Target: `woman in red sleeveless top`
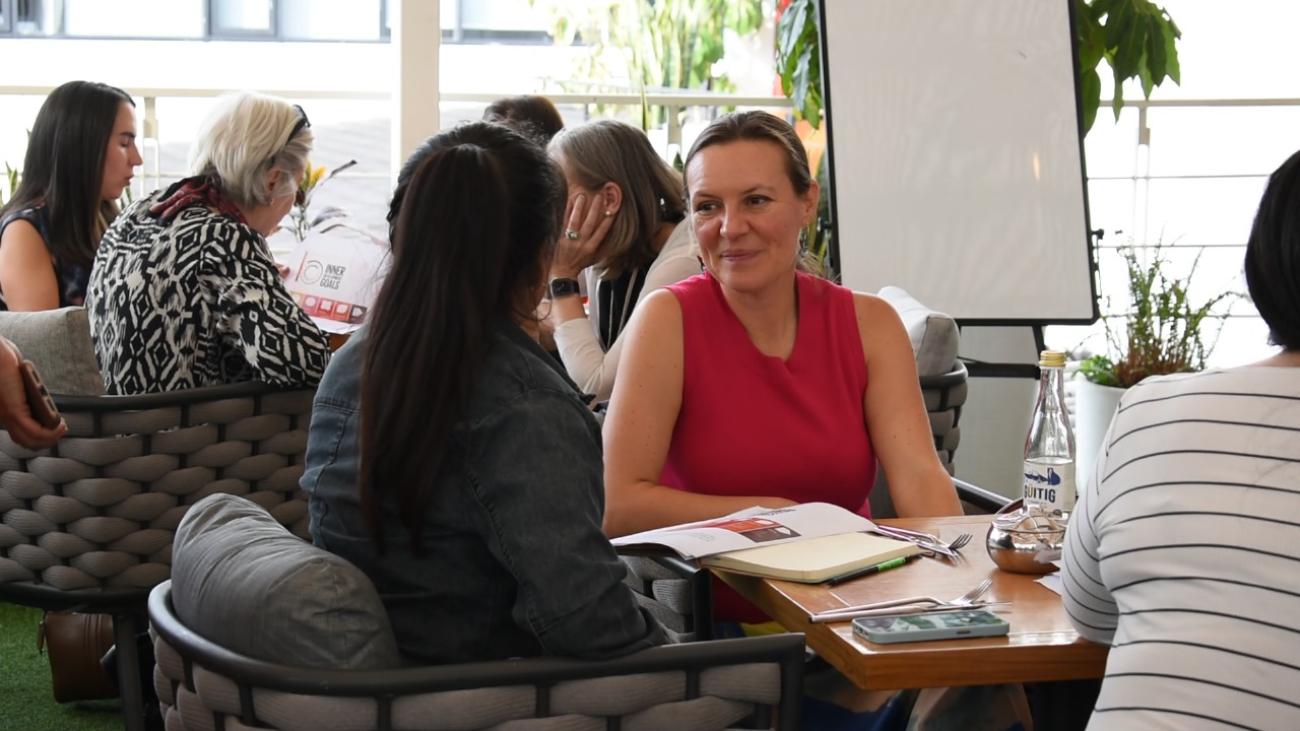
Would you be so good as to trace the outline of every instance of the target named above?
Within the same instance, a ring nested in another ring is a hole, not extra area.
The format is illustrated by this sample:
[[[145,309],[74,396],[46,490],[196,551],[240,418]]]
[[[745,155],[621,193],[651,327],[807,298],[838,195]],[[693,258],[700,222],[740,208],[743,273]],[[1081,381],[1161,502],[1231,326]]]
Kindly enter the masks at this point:
[[[873,296],[858,293],[797,271],[800,232],[815,214],[819,190],[809,173],[803,146],[787,123],[765,112],[740,112],[718,119],[699,136],[684,164],[690,214],[706,272],[649,296],[634,315],[604,431],[606,497],[605,530],[610,537],[717,516],[755,505],[774,506],[822,500],[865,514],[877,458],[886,470],[891,497],[901,517],[956,515],[962,512],[951,481],[936,457],[907,334],[891,305]],[[719,600],[717,618],[755,621],[755,609]]]

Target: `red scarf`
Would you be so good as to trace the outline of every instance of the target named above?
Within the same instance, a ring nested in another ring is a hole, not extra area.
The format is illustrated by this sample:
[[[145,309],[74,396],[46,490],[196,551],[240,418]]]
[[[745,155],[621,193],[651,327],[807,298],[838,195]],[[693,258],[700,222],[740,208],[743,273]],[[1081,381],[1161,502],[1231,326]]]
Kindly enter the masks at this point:
[[[242,224],[248,224],[238,207],[231,201],[206,177],[192,177],[183,180],[173,186],[171,190],[149,208],[149,213],[159,218],[162,223],[167,223],[181,211],[193,205],[203,205],[216,210],[222,214]]]

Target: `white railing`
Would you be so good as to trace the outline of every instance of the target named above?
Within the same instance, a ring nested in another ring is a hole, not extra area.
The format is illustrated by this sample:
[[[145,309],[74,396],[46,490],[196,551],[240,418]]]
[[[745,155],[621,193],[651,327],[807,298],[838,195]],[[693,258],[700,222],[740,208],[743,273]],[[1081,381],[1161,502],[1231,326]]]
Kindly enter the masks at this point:
[[[617,93],[595,92],[569,93],[546,93],[547,98],[557,105],[593,107],[597,105],[660,108],[667,109],[667,143],[681,148],[682,138],[681,112],[687,109],[731,106],[746,107],[791,108],[791,101],[785,97],[727,94],[683,91],[679,92]],[[140,185],[183,176],[181,172],[160,170],[157,149],[159,120],[156,101],[161,98],[211,98],[243,90],[231,88],[130,87],[125,91],[143,100],[141,125],[142,137],[142,152],[154,152],[152,156],[147,155]],[[346,90],[262,89],[264,93],[288,99],[309,99],[382,101],[390,98],[389,92]],[[511,94],[504,92],[478,92],[470,93],[442,92],[439,96],[440,103],[488,103]],[[45,85],[0,85],[0,96],[46,96],[54,87]],[[358,172],[348,171],[346,177],[388,178],[388,172]]]
[[[1090,181],[1131,181],[1134,185],[1135,214],[1133,224],[1146,238],[1149,190],[1151,181],[1168,180],[1219,180],[1268,178],[1272,171],[1215,173],[1152,174],[1150,170],[1151,151],[1153,147],[1149,116],[1149,109],[1264,108],[1300,108],[1300,98],[1251,98],[1229,99],[1124,100],[1124,106],[1137,111],[1136,135],[1133,141],[1134,171],[1132,175],[1088,175]],[[1238,242],[1189,245],[1197,248],[1244,248],[1245,241]],[[1101,100],[1096,125],[1109,123],[1102,116],[1108,114],[1112,100]],[[1129,245],[1099,243],[1097,248],[1104,249],[1130,248]],[[1154,248],[1157,244],[1135,240],[1131,248]]]

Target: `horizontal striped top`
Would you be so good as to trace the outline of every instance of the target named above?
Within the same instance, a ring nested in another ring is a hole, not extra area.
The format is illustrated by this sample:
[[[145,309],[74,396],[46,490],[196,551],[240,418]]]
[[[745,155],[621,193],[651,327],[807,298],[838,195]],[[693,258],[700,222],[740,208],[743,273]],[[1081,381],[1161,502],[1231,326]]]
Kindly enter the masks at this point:
[[[1112,645],[1102,689],[1088,729],[1300,729],[1300,368],[1253,366],[1149,379],[1126,392],[1106,437],[1093,479],[1080,492],[1067,539],[1064,568],[1065,606],[1077,629],[1087,638]]]

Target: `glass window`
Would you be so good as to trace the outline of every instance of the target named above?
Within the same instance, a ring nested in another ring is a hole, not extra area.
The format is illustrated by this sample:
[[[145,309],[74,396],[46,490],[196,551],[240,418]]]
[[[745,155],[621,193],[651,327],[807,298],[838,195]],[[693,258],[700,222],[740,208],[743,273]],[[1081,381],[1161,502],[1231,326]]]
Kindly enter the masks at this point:
[[[1136,163],[1134,149],[1137,139],[1137,125],[1138,113],[1136,109],[1125,107],[1117,123],[1108,104],[1102,104],[1094,125],[1085,138],[1086,171],[1089,179],[1134,176]]]
[[[1146,223],[1145,232],[1133,231],[1134,237],[1180,245],[1202,245],[1245,244],[1268,177],[1264,174],[1257,177],[1239,178],[1167,179],[1150,181],[1145,213]]]
[[[380,0],[279,0],[278,20],[280,28],[279,36],[286,40],[376,41],[380,39]]]
[[[461,2],[460,23],[464,29],[502,31],[533,31],[543,33],[550,32],[550,23],[546,14],[527,0],[494,0],[490,2]],[[443,6],[457,4],[454,0],[444,0]]]
[[[1148,125],[1151,129],[1150,170],[1152,176],[1179,175],[1267,175],[1296,150],[1295,130],[1300,127],[1300,107],[1259,106],[1243,107],[1154,108],[1149,111]],[[1220,144],[1225,132],[1231,130],[1236,138],[1232,144]]]
[[[10,11],[11,0],[0,0],[0,33],[4,33],[10,31],[10,25],[11,9]]]
[[[69,36],[84,37],[138,38],[202,38],[204,34],[204,0],[117,0],[111,3],[100,0],[62,0],[65,11],[63,19],[63,33]]]
[[[275,7],[272,0],[211,0],[211,34],[216,37],[231,36],[270,36],[275,34]]]
[[[63,13],[63,0],[12,0],[12,30],[16,35],[29,36],[48,36],[58,34],[61,29]]]

